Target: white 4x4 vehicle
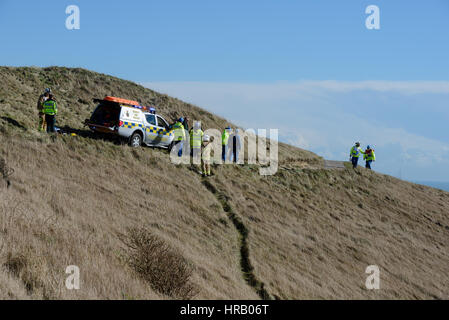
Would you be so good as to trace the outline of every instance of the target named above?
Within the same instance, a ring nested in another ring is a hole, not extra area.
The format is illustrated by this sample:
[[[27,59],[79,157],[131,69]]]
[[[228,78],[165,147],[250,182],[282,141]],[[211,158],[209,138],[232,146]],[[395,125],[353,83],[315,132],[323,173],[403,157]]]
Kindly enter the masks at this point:
[[[175,135],[166,120],[154,112],[150,112],[150,108],[142,106],[137,102],[113,97],[107,97],[103,100],[97,99],[93,100],[99,103],[92,115],[90,119],[86,120],[86,125],[93,131],[99,133],[104,133],[116,135],[126,139],[132,147],[137,147],[143,144],[149,146],[155,146],[170,149]]]

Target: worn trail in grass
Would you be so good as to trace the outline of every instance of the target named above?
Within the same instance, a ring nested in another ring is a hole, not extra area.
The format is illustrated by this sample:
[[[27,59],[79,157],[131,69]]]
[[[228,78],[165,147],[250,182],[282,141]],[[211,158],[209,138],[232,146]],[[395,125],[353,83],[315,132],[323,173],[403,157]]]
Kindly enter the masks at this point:
[[[265,288],[265,284],[256,277],[254,273],[254,268],[251,262],[249,253],[248,238],[249,230],[244,224],[242,220],[233,210],[229,203],[229,197],[223,192],[218,190],[210,181],[205,178],[202,181],[203,185],[215,196],[222,206],[228,217],[233,224],[239,234],[240,260],[241,268],[244,278],[248,285],[254,289],[261,299],[266,300],[272,300],[273,298]]]

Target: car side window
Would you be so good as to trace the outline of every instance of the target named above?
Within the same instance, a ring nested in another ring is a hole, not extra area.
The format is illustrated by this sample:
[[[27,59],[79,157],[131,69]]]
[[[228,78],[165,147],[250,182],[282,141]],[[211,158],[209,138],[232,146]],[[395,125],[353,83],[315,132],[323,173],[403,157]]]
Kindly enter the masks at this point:
[[[150,114],[148,115],[146,115],[146,121],[151,125],[155,125],[156,127],[156,120],[154,115]]]
[[[161,117],[157,116],[158,126],[161,127],[165,128],[166,130],[168,127],[168,126],[167,122],[163,119]]]

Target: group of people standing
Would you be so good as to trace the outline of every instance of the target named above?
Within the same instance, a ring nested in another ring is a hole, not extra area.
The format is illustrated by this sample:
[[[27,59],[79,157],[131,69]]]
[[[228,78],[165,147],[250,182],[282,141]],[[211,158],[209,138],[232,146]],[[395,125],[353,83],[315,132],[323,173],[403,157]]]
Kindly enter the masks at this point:
[[[170,127],[175,130],[175,137],[174,144],[178,146],[178,156],[181,157],[183,152],[184,143],[187,139],[185,131],[189,132],[191,156],[195,159],[202,162],[201,173],[205,176],[211,176],[210,165],[211,167],[212,145],[214,138],[204,134],[201,128],[201,123],[196,121],[193,126],[189,131],[189,119],[181,117]],[[57,102],[50,88],[46,88],[43,94],[39,96],[37,107],[39,114],[39,131],[50,133],[56,132],[55,124],[58,111]],[[229,126],[224,129],[221,136],[222,144],[222,154],[221,156],[223,163],[237,163],[239,159],[239,155],[241,147],[241,143],[240,130],[237,128],[233,129]],[[371,170],[371,165],[376,159],[374,151],[368,144],[364,152],[360,147],[360,143],[357,141],[350,151],[350,159],[354,169],[357,168],[359,159],[362,154],[366,162],[365,167]]]
[[[187,141],[186,132],[189,132],[190,150],[190,156],[194,159],[193,163],[198,163],[201,161],[202,164],[200,172],[203,176],[210,176],[211,174],[212,144],[215,138],[206,134],[202,131],[200,122],[196,121],[191,129],[189,130],[188,118],[181,117],[170,127],[175,130],[175,136],[174,145],[177,145],[178,151],[178,157],[182,157],[184,146],[184,142]],[[239,155],[241,147],[241,143],[240,130],[236,128],[235,130],[228,126],[224,130],[222,134],[222,153],[221,157],[223,162],[231,162],[237,163],[239,159]]]
[[[37,109],[39,113],[39,131],[45,131],[49,133],[57,132],[56,131],[55,127],[56,123],[56,116],[58,113],[58,106],[56,102],[56,99],[52,92],[50,88],[46,88],[43,94],[40,95],[37,104]]]
[[[43,94],[40,95],[37,103],[37,107],[39,114],[39,131],[47,132],[48,133],[52,133],[56,132],[55,126],[56,120],[56,116],[58,112],[57,103],[55,98],[52,93],[50,88],[46,88]]]
[[[359,157],[363,154],[363,158],[366,162],[365,166],[367,169],[371,169],[371,166],[372,162],[376,160],[375,154],[373,149],[368,145],[364,152],[360,147],[360,143],[356,142],[354,146],[351,148],[350,153],[350,160],[352,163],[354,169],[357,168],[358,164]]]

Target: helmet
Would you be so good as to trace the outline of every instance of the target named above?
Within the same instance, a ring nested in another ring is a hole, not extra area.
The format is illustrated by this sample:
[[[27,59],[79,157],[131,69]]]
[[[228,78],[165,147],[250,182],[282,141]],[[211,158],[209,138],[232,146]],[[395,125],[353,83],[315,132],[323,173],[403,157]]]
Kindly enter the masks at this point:
[[[181,117],[177,120],[182,123],[183,121],[184,123],[184,118],[182,117]]]
[[[371,149],[369,144],[367,147],[367,149]]]
[[[51,89],[49,88],[47,88],[43,91],[46,93],[51,93]]]
[[[204,135],[203,138],[204,143],[205,142],[209,142],[210,138],[209,135]]]
[[[360,146],[360,142],[356,142],[355,144],[356,146]]]

